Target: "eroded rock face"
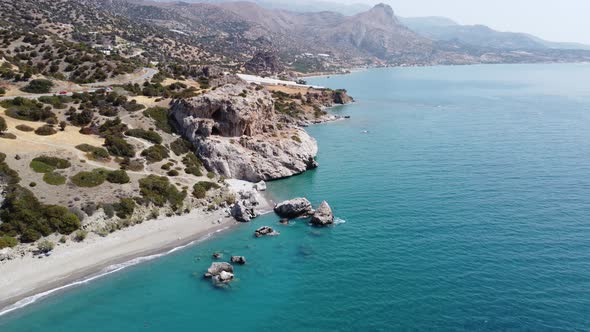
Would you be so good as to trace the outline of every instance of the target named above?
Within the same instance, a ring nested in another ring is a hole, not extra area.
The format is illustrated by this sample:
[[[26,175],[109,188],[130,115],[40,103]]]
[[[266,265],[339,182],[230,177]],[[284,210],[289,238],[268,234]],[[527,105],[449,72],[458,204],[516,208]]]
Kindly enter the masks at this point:
[[[227,85],[197,97],[176,101],[171,108],[171,115],[177,124],[182,135],[197,147],[196,152],[207,169],[224,176],[254,182],[277,179],[294,175],[316,167],[317,142],[302,129],[291,127],[278,128],[272,97],[268,91],[245,84]]]
[[[311,215],[313,213],[313,209],[311,203],[305,198],[294,198],[296,199],[289,200],[279,203],[275,206],[274,210],[280,217],[287,218],[294,218]]]
[[[331,208],[327,202],[323,201],[320,205],[315,211],[311,219],[311,224],[319,226],[324,226],[329,225],[334,223],[334,216]]]

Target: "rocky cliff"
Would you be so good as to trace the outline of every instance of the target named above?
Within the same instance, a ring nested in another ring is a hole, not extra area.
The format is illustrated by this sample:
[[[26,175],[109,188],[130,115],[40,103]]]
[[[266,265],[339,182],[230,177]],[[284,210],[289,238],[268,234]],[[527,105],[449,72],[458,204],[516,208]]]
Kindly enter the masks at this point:
[[[287,177],[318,166],[314,159],[317,153],[317,143],[302,129],[279,123],[275,116],[274,102],[270,93],[260,86],[243,83],[235,85],[227,85],[197,97],[175,101],[171,108],[171,115],[182,135],[197,147],[197,153],[208,169],[226,177],[252,181],[269,180]]]

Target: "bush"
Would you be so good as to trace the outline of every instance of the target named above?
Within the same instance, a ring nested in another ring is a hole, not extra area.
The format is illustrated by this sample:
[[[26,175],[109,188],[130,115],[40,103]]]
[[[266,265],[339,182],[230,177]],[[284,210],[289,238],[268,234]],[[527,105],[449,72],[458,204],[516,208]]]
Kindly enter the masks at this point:
[[[0,105],[7,109],[6,115],[20,120],[29,121],[46,121],[49,119],[55,119],[56,117],[54,113],[49,110],[44,109],[42,104],[34,100],[29,99],[21,97],[17,97],[13,99],[1,101]]]
[[[169,155],[168,151],[164,146],[160,145],[154,145],[142,151],[141,156],[145,157],[146,159],[149,163],[153,163],[161,161],[164,159],[169,157]]]
[[[87,144],[82,144],[75,147],[82,152],[87,152],[86,156],[90,159],[93,160],[105,161],[110,159],[110,156],[107,150],[103,148],[97,147]]]
[[[0,182],[3,182],[9,184],[17,184],[21,180],[18,173],[7,165],[5,161],[6,156],[5,154],[0,152]]]
[[[212,182],[204,181],[200,181],[202,182],[199,182],[193,186],[193,195],[197,198],[202,199],[206,197],[207,192],[211,189],[218,189],[221,187],[217,184]]]
[[[44,156],[40,156],[33,159],[29,165],[35,172],[40,173],[46,173],[54,171],[56,169],[66,169],[71,167],[71,163],[67,160],[55,157]]]
[[[121,184],[125,184],[130,182],[130,178],[125,170],[115,170],[117,171],[112,171],[108,172],[106,176],[106,180],[111,183]]]
[[[135,151],[132,145],[127,142],[122,138],[114,136],[107,136],[105,141],[105,145],[107,149],[112,155],[122,157],[135,157]]]
[[[128,136],[130,136],[144,139],[151,142],[155,144],[161,144],[163,140],[162,139],[162,138],[159,134],[154,131],[147,130],[141,129],[131,129],[124,133]]]
[[[178,138],[178,139],[174,141],[170,144],[170,148],[173,152],[175,155],[180,156],[185,154],[191,151],[192,147],[192,144],[188,141],[182,138]]]
[[[0,96],[5,94],[6,92],[6,90],[4,88],[0,87]]]
[[[0,239],[0,249],[9,248],[11,248],[17,245],[18,243],[17,239],[13,237],[7,236],[1,236]]]
[[[53,83],[51,81],[43,79],[36,79],[31,81],[30,81],[28,85],[20,90],[31,93],[49,93],[52,87],[53,87]]]
[[[126,158],[125,158],[120,162],[120,166],[122,170],[139,171],[140,171],[144,169],[144,165],[142,160]]]
[[[53,250],[55,245],[54,244],[54,243],[47,240],[41,240],[37,245],[38,251],[41,253],[47,253]]]
[[[202,164],[202,162],[198,159],[194,153],[189,153],[184,156],[182,161],[185,165],[186,166],[185,171],[187,174],[191,174],[195,176],[201,176],[203,175],[201,170]]]
[[[96,169],[88,173],[87,171],[80,172],[72,177],[71,180],[76,186],[81,187],[89,188],[98,186],[104,183],[106,179],[106,172],[101,169]]]
[[[29,184],[30,188],[31,186],[32,188],[37,186],[36,182],[30,182]]]
[[[31,132],[35,130],[35,129],[29,126],[25,125],[17,125],[16,128],[17,129],[24,132]]]
[[[131,198],[122,198],[119,203],[114,204],[113,207],[116,212],[117,217],[124,219],[128,218],[132,216],[136,205],[135,201]]]
[[[2,219],[2,224],[0,224],[0,231],[5,234],[9,234],[20,235],[20,241],[24,243],[28,243],[36,241],[42,236],[46,236],[56,232],[63,234],[69,234],[80,227],[80,223],[79,219],[64,207],[53,205],[45,205],[38,201],[31,191],[18,185],[12,185],[7,188],[7,194],[0,210],[0,219]]]
[[[7,126],[6,120],[2,117],[0,117],[0,134],[7,130],[8,129]]]
[[[168,202],[175,209],[179,208],[182,204],[183,201],[186,196],[186,192],[179,192],[177,188],[169,182],[168,177],[161,177],[154,175],[149,176],[139,180],[140,192],[143,198],[148,202],[150,202],[157,206],[162,207]]]
[[[207,176],[209,179],[214,179],[215,177],[215,173],[211,172],[209,172],[208,171]]]
[[[144,116],[151,118],[155,121],[155,126],[159,129],[167,133],[174,133],[173,127],[170,123],[168,116],[168,112],[166,108],[158,107],[152,107],[154,108],[149,108],[143,112]]]
[[[51,126],[47,125],[43,125],[35,130],[35,134],[42,136],[48,136],[56,134],[58,132]]]
[[[180,175],[178,174],[180,173],[176,170],[171,170],[167,172],[167,175],[173,177]]]
[[[49,172],[44,174],[43,179],[45,182],[51,185],[62,185],[66,183],[66,177],[54,172]]]
[[[293,138],[291,139],[297,142],[300,143],[302,142],[299,136],[295,135],[294,135],[290,138]]]
[[[80,242],[84,241],[87,236],[87,231],[83,230],[79,230],[75,233],[74,237],[74,241],[79,242]]]

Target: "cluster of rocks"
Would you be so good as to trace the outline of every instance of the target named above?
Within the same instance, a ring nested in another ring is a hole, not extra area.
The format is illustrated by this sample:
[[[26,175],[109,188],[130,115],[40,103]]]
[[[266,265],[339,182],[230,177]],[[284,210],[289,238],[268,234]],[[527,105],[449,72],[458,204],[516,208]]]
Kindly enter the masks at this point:
[[[204,278],[211,279],[213,284],[217,286],[221,286],[229,284],[234,278],[234,271],[233,267],[230,263],[224,262],[213,262],[204,275]]]
[[[255,208],[261,204],[259,203],[257,191],[262,191],[266,190],[266,185],[263,180],[255,184],[251,190],[240,190],[238,193],[239,197],[237,202],[231,207],[230,211],[230,215],[235,219],[240,222],[248,222],[255,218],[259,215]]]
[[[331,208],[327,202],[323,201],[316,210],[314,210],[311,203],[305,198],[294,198],[296,199],[289,200],[276,204],[274,210],[279,216],[283,218],[280,222],[284,224],[289,222],[284,219],[302,218],[311,217],[311,224],[319,226],[326,226],[334,223],[334,216]]]

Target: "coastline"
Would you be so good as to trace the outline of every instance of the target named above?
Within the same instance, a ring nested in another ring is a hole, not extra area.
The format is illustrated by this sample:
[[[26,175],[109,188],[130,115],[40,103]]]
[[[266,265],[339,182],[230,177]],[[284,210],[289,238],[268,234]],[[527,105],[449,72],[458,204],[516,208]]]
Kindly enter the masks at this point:
[[[185,215],[149,220],[137,225],[115,232],[104,238],[92,233],[83,242],[77,243],[72,241],[56,247],[49,257],[37,258],[29,255],[0,263],[0,317],[31,304],[47,296],[91,281],[134,265],[160,257],[205,240],[218,233],[237,227],[240,223],[228,216],[224,208],[213,212],[206,212],[202,210],[196,210]],[[272,204],[267,195],[258,193],[261,200],[261,214],[270,213]]]

